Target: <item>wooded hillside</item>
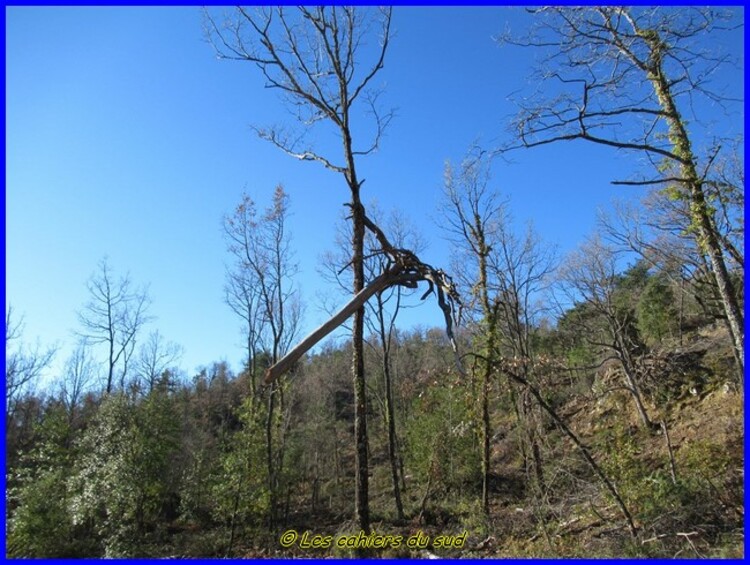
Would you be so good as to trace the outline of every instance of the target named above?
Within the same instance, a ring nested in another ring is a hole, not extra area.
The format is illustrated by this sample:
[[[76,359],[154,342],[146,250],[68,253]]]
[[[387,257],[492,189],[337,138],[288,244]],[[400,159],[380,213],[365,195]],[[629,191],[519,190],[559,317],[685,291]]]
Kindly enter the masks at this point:
[[[244,362],[240,371],[212,358],[197,372],[180,368],[181,347],[152,330],[149,291],[103,259],[90,278],[75,332],[77,347],[58,374],[41,381],[56,352],[24,341],[22,315],[6,308],[6,552],[9,557],[744,557],[744,140],[713,137],[685,117],[694,95],[724,102],[706,77],[729,60],[703,50],[713,35],[736,23],[718,11],[698,9],[551,8],[533,10],[539,28],[502,37],[505,47],[541,50],[534,88],[520,97],[510,142],[471,148],[461,162],[448,162],[436,198],[440,244],[450,250],[450,264],[436,265],[410,218],[423,210],[384,211],[373,201],[378,189],[363,184],[360,163],[379,148],[394,113],[380,105],[377,79],[387,61],[397,9],[303,8],[236,9],[224,18],[205,12],[205,34],[219,57],[262,80],[291,109],[298,131],[255,125],[257,134],[291,157],[331,170],[347,212],[317,274],[336,289],[332,303],[306,301],[295,252],[294,219],[295,203],[283,187],[256,187],[241,196],[220,222],[226,245],[224,300],[241,326]],[[597,217],[595,230],[567,254],[518,219],[503,189],[503,157],[569,142],[607,146],[615,159],[633,159],[633,177],[611,180],[642,196]],[[410,327],[400,321],[406,308],[435,309],[441,318],[439,327]],[[304,337],[305,311],[324,308],[327,321]],[[307,135],[318,127],[337,143],[308,144]]]

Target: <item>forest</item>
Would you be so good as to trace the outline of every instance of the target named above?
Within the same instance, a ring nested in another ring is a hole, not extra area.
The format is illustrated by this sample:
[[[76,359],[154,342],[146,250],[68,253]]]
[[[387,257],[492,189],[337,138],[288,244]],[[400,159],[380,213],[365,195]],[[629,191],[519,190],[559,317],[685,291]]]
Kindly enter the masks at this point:
[[[307,7],[237,8],[225,14],[204,10],[204,37],[223,64],[263,81],[295,120],[296,130],[255,124],[252,132],[289,157],[335,174],[344,214],[316,275],[338,291],[322,325],[307,332],[293,227],[295,202],[282,186],[249,188],[221,220],[226,270],[223,297],[241,327],[244,363],[236,372],[224,361],[211,360],[192,375],[180,367],[181,347],[153,328],[148,288],[106,257],[93,269],[77,317],[76,348],[50,382],[41,383],[57,351],[25,339],[23,316],[6,300],[6,557],[131,557],[212,558],[356,557],[407,558],[564,557],[743,558],[744,552],[744,141],[688,117],[698,97],[718,106],[734,104],[711,79],[717,69],[733,64],[735,54],[709,51],[713,36],[743,25],[735,13],[709,8],[530,8],[535,24],[523,34],[509,32],[495,38],[505,48],[538,52],[527,91],[517,95],[517,114],[496,144],[469,147],[463,160],[445,163],[437,220],[451,263],[434,266],[408,209],[384,210],[375,201],[378,188],[364,183],[360,165],[388,141],[388,125],[399,117],[381,103],[378,77],[388,60],[398,8]],[[502,188],[503,165],[514,153],[567,146],[599,145],[632,166],[632,175],[611,182],[643,197],[599,214],[595,230],[570,253],[561,254],[530,225],[520,225]],[[436,311],[442,323],[435,327],[402,325],[399,315],[416,308]],[[305,135],[314,129],[334,142],[314,144]]]

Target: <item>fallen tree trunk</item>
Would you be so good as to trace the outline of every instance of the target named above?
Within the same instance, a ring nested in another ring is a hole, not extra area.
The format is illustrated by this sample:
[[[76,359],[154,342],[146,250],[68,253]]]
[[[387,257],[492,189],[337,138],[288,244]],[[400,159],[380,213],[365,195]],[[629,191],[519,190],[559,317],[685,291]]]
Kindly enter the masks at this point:
[[[269,384],[286,372],[308,351],[316,344],[344,322],[357,310],[361,307],[373,296],[377,293],[384,290],[395,283],[396,275],[392,272],[387,271],[375,279],[367,286],[358,293],[347,303],[330,319],[313,331],[276,363],[267,369],[264,380],[265,384]]]
[[[411,288],[416,288],[419,282],[427,282],[429,287],[422,297],[424,301],[432,292],[436,294],[439,306],[443,312],[446,323],[446,331],[451,342],[459,364],[457,350],[453,334],[453,305],[461,305],[458,293],[450,277],[444,272],[420,261],[412,251],[392,247],[380,228],[364,215],[364,226],[375,235],[382,247],[381,251],[389,257],[390,261],[388,268],[359,292],[327,321],[312,332],[266,371],[264,382],[267,385],[283,374],[290,370],[299,359],[316,344],[344,322],[376,294],[396,285],[401,285]]]
[[[371,298],[376,294],[396,285],[403,285],[411,287],[415,287],[418,280],[428,280],[428,278],[416,273],[402,273],[399,268],[392,267],[380,275],[358,293],[327,321],[312,332],[300,342],[281,359],[276,363],[267,369],[264,379],[264,384],[269,384],[286,372],[308,351],[321,340],[342,324]]]

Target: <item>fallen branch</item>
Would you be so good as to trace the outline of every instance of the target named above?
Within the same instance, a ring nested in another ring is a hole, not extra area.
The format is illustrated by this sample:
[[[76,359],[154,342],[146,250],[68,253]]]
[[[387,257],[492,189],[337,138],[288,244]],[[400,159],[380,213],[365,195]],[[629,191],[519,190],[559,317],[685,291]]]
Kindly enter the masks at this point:
[[[670,439],[666,421],[665,419],[661,419],[661,427],[663,431],[668,451],[670,467],[670,472],[673,485],[677,485],[677,477],[675,461],[672,444]]]

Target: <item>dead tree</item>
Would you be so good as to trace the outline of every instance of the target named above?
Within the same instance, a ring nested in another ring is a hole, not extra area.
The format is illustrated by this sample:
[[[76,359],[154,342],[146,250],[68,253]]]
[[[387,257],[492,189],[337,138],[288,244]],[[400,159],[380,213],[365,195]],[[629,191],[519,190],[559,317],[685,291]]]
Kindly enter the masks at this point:
[[[715,70],[732,62],[727,54],[717,54],[699,45],[699,41],[710,42],[714,32],[743,24],[731,22],[731,15],[708,8],[650,8],[590,7],[584,8],[544,8],[533,10],[538,23],[526,37],[504,36],[503,40],[510,44],[544,49],[547,54],[536,77],[538,86],[537,93],[520,101],[520,111],[514,124],[519,143],[511,143],[499,150],[503,152],[520,147],[536,147],[556,142],[580,140],[637,153],[651,164],[653,171],[633,180],[615,181],[620,185],[662,187],[673,199],[686,201],[690,214],[690,229],[700,250],[706,255],[726,317],[740,369],[744,368],[744,337],[743,314],[726,260],[726,252],[717,228],[717,213],[708,193],[720,187],[708,181],[725,144],[720,140],[700,156],[694,138],[689,132],[683,112],[691,108],[694,97],[701,96],[716,104],[726,104],[732,101],[709,86]],[[714,41],[709,44],[714,51],[718,42]]]
[[[363,252],[365,228],[365,214],[360,195],[363,180],[359,177],[356,165],[358,159],[375,151],[392,114],[380,111],[372,82],[383,66],[390,38],[391,9],[361,10],[350,7],[300,7],[290,11],[284,7],[249,9],[238,7],[222,26],[206,11],[206,34],[220,57],[253,63],[263,75],[267,87],[279,90],[296,114],[302,128],[301,135],[291,135],[281,127],[256,128],[258,135],[296,159],[316,162],[343,177],[349,189],[352,227],[352,248],[353,295],[357,295],[364,290]],[[355,514],[360,528],[369,532],[368,473],[365,381],[363,347],[364,311],[361,304],[354,310],[352,370],[355,399],[356,482],[355,497]],[[342,153],[339,157],[325,155],[306,144],[304,137],[308,130],[321,122],[333,127],[341,143]],[[374,133],[370,143],[360,146],[355,145],[354,127],[355,111],[363,103],[374,119]],[[375,38],[380,41],[368,63],[367,41]]]
[[[444,315],[446,330],[456,356],[457,365],[460,371],[461,367],[452,325],[460,318],[460,298],[457,290],[449,275],[443,271],[421,261],[413,251],[393,246],[379,227],[364,214],[363,221],[365,226],[375,238],[379,246],[377,253],[386,259],[383,272],[358,293],[326,322],[312,332],[275,364],[266,371],[265,383],[270,384],[294,367],[304,354],[355,313],[363,309],[368,300],[394,287],[401,286],[414,290],[420,282],[426,282],[428,287],[422,296],[423,301],[433,292]]]
[[[422,296],[423,300],[434,293],[443,313],[448,337],[456,354],[457,350],[453,327],[460,318],[461,299],[455,284],[447,273],[421,261],[417,255],[409,250],[392,246],[381,229],[364,215],[364,224],[375,236],[380,246],[380,252],[388,259],[385,270],[343,306],[326,322],[311,332],[274,365],[266,371],[264,382],[269,384],[288,371],[316,344],[341,325],[377,293],[398,285],[413,289],[421,282],[426,282],[428,287]]]
[[[376,337],[377,345],[368,341],[375,353],[379,355],[383,380],[383,396],[376,396],[381,407],[387,435],[388,457],[390,463],[394,502],[398,519],[404,519],[404,514],[399,477],[403,486],[403,465],[400,459],[394,402],[392,365],[393,351],[393,340],[398,314],[405,305],[402,299],[406,297],[403,286],[397,285],[376,293],[371,301],[366,302],[367,308],[365,319],[365,324],[369,332]],[[320,274],[327,280],[345,290],[352,286],[347,278],[349,258],[346,248],[350,235],[342,224],[337,231],[336,244],[336,251],[325,253]],[[400,248],[408,248],[419,254],[423,248],[422,241],[403,216],[394,210],[387,218],[385,225],[395,245]],[[388,267],[388,258],[382,253],[378,242],[372,233],[368,232],[365,242],[366,254],[364,264],[366,281],[370,283]],[[368,208],[374,223],[380,223],[380,214],[375,204]]]

